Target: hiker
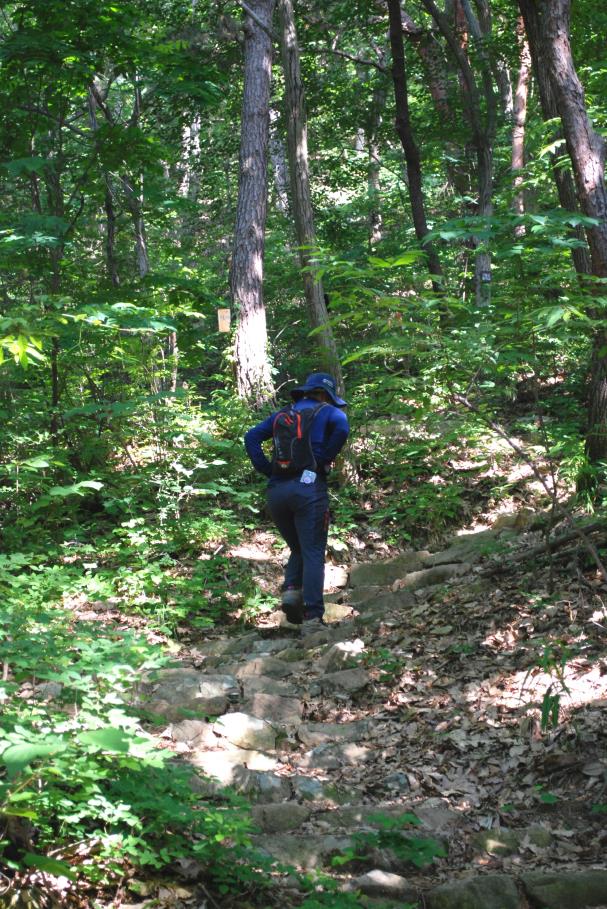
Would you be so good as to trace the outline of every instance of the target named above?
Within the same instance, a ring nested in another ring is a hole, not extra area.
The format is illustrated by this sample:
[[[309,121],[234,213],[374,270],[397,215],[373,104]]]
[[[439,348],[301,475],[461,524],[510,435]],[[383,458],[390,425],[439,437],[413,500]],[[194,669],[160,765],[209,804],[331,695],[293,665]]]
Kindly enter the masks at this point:
[[[348,421],[343,409],[347,403],[337,395],[335,379],[329,373],[311,373],[302,386],[292,390],[293,404],[272,414],[247,432],[244,439],[247,452],[256,470],[268,477],[267,502],[271,516],[290,550],[281,592],[281,607],[289,622],[300,625],[302,635],[311,634],[323,625],[324,605],[323,597],[324,577],[324,563],[329,521],[327,478],[333,462],[344,445],[349,433]],[[271,462],[263,452],[262,443],[273,438],[274,450]]]

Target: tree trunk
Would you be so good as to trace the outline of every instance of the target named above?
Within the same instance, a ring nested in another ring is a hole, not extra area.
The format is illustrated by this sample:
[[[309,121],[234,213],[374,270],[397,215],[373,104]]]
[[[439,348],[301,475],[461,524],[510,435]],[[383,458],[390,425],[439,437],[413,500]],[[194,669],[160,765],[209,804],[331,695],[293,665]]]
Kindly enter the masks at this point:
[[[539,8],[535,0],[519,0],[519,6],[528,39],[533,69],[538,88],[543,119],[550,122],[560,116],[553,87],[544,57],[542,29],[540,23]],[[575,213],[579,209],[573,177],[569,169],[560,166],[559,152],[553,152],[550,157],[555,184],[560,205],[567,211]],[[590,256],[585,246],[576,246],[570,252],[577,274],[583,276],[591,273]],[[583,226],[571,227],[571,235],[585,244],[586,236]],[[563,136],[562,129],[555,131],[555,140]]]
[[[269,113],[272,47],[269,35],[247,13],[245,17],[244,64],[244,87],[242,111],[238,197],[230,280],[233,305],[238,317],[234,352],[238,395],[258,406],[274,396],[274,391],[268,354],[266,316],[263,298],[263,277],[267,199],[267,165],[269,134]],[[275,0],[249,0],[249,7],[269,30]]]
[[[427,224],[422,186],[421,163],[419,151],[413,132],[409,112],[406,69],[403,38],[403,26],[401,13],[400,0],[387,0],[390,28],[390,42],[392,54],[392,67],[396,112],[396,130],[401,142],[405,156],[407,171],[409,195],[415,232],[418,240],[427,254],[427,260],[433,287],[437,292],[440,288],[442,270],[438,254],[432,243],[426,240],[429,230]]]
[[[270,137],[269,150],[272,167],[274,183],[276,206],[279,212],[285,216],[289,216],[289,208],[288,185],[289,180],[287,154],[283,139],[279,133],[276,125],[279,118],[279,112],[270,108]]]
[[[493,191],[493,145],[496,128],[496,100],[489,58],[484,43],[490,23],[487,4],[477,3],[483,15],[480,23],[473,12],[468,0],[459,0],[453,5],[455,23],[452,27],[445,13],[441,12],[433,0],[422,0],[423,6],[436,22],[458,65],[467,118],[470,124],[477,162],[478,203],[476,213],[479,218],[490,218],[493,213],[492,195]],[[473,241],[476,248],[474,284],[477,306],[483,305],[489,301],[491,282],[491,256],[488,250],[478,249],[481,241],[475,236]],[[482,96],[467,55],[468,29],[478,43],[478,54],[480,63],[482,86]]]
[[[523,21],[520,17],[517,24],[517,32],[520,48],[520,63],[516,90],[514,98],[512,136],[512,163],[514,198],[513,203],[514,212],[521,216],[525,214],[525,204],[524,193],[522,188],[523,178],[521,173],[524,167],[525,130],[527,113],[527,105],[531,66],[531,60],[528,41],[525,35]],[[525,232],[524,224],[518,224],[515,229],[515,236],[519,237],[524,236]]]
[[[130,177],[126,175],[122,175],[120,179],[125,192],[126,205],[131,215],[135,240],[135,252],[137,265],[139,276],[143,278],[149,274],[150,269],[147,245],[147,240],[141,194],[137,193]]]
[[[118,287],[120,283],[117,261],[115,251],[116,227],[117,220],[115,211],[110,177],[107,171],[102,170],[105,187],[104,198],[104,206],[106,217],[105,242],[106,266],[108,276],[113,287]],[[89,88],[88,97],[89,121],[94,134],[98,130],[97,111],[97,101],[93,90]]]
[[[586,109],[584,90],[575,68],[569,37],[570,0],[536,0],[543,48],[542,61],[548,68],[566,143],[572,166],[580,207],[584,214],[596,220],[596,224],[586,227],[591,263],[592,275],[602,279],[607,278],[607,186],[605,180],[605,141],[593,128]],[[586,449],[589,462],[594,465],[607,459],[607,357],[605,352],[606,332],[602,327],[596,330],[593,342],[590,395]],[[531,0],[520,0],[521,12]]]
[[[312,328],[319,329],[315,336],[319,344],[321,365],[334,376],[340,394],[343,394],[343,380],[340,361],[329,320],[322,283],[313,273],[312,264],[316,242],[309,176],[307,125],[304,90],[301,76],[299,50],[292,0],[279,0],[280,35],[285,83],[285,97],[287,109],[287,140],[293,211],[303,273],[305,295]]]
[[[382,81],[374,87],[367,129],[368,165],[368,188],[369,210],[368,220],[369,226],[369,246],[372,248],[382,241],[381,189],[380,180],[381,163],[380,152],[379,136],[386,100],[386,86],[382,75]]]

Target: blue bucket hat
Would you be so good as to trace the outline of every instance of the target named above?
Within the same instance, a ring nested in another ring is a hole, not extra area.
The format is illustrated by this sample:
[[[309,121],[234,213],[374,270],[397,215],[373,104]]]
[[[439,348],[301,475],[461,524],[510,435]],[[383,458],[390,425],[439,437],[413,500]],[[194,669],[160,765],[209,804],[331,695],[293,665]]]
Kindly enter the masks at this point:
[[[305,384],[291,390],[291,394],[294,399],[298,400],[308,392],[316,390],[321,390],[325,391],[336,407],[346,407],[346,401],[337,396],[337,391],[335,379],[329,373],[311,373],[306,379]]]

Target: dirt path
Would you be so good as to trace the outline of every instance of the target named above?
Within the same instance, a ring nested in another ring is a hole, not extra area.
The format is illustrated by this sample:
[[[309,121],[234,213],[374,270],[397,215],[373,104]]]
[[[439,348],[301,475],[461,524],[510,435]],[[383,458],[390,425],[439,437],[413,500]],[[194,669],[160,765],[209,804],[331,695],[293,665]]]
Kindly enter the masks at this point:
[[[359,892],[360,906],[424,906],[430,909],[560,909],[607,906],[607,872],[604,867],[607,766],[604,749],[607,727],[607,666],[603,658],[605,612],[598,598],[571,588],[551,597],[541,590],[521,595],[521,577],[502,576],[498,582],[483,577],[478,566],[502,539],[492,532],[463,537],[443,553],[408,552],[390,561],[353,566],[348,588],[330,598],[327,628],[304,640],[275,613],[267,626],[251,633],[215,639],[199,647],[198,663],[165,670],[143,687],[145,707],[171,721],[164,734],[174,749],[206,775],[245,794],[251,800],[258,847],[283,863],[330,872],[346,890]],[[560,720],[553,728],[542,728],[542,709],[557,704]]]

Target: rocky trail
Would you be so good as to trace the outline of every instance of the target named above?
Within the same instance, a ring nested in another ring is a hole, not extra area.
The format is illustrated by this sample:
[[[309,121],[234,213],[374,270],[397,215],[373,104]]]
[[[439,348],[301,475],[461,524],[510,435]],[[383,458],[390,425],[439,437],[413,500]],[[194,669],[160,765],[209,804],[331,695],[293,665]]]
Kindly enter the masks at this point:
[[[251,800],[257,847],[281,863],[330,874],[343,890],[359,894],[360,906],[441,909],[576,909],[607,906],[607,824],[607,764],[604,747],[607,728],[607,662],[604,656],[606,613],[599,589],[568,572],[556,595],[546,594],[542,567],[508,569],[508,550],[523,538],[489,531],[459,537],[443,552],[406,552],[390,560],[355,564],[328,598],[327,627],[302,640],[279,612],[268,615],[255,631],[218,637],[193,647],[179,664],[146,678],[139,697],[148,712],[166,719],[161,735],[178,756],[200,769],[202,795],[228,784]],[[299,904],[293,878],[278,877],[285,907]],[[488,556],[502,570],[491,577],[486,570]]]

